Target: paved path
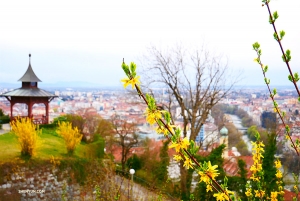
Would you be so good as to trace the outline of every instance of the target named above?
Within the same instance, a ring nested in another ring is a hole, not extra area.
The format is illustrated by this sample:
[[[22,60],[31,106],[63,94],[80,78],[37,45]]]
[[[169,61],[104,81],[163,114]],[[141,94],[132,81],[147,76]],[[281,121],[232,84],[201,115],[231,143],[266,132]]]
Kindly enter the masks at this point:
[[[0,135],[6,133],[8,133],[11,129],[9,124],[3,124],[2,127],[2,129],[0,129]]]
[[[159,195],[136,183],[132,183],[132,181],[122,177],[116,175],[115,179],[116,183],[121,184],[121,189],[126,200],[128,199],[134,201],[140,201],[157,200],[159,199]],[[167,198],[163,197],[163,200],[168,201],[172,201],[172,199]]]

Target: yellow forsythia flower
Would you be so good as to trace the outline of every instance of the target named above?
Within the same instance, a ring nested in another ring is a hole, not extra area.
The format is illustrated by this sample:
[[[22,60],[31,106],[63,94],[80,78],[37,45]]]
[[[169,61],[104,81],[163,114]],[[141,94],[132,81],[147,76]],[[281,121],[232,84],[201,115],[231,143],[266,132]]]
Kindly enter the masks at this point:
[[[62,136],[65,142],[67,150],[69,154],[73,154],[74,151],[77,145],[81,142],[82,136],[77,128],[78,127],[72,128],[72,124],[68,122],[59,122],[58,125],[58,129],[55,131],[61,136]]]
[[[190,158],[186,157],[185,160],[184,164],[182,165],[188,169],[190,168],[193,169],[192,162],[192,160]]]
[[[190,143],[187,137],[185,137],[181,142],[181,148],[183,149],[187,149],[190,144]]]
[[[209,191],[213,192],[212,186],[210,184],[206,186],[206,192],[210,192]]]
[[[278,201],[277,196],[278,196],[278,192],[274,191],[276,192],[271,192],[271,195],[270,200],[273,201]]]
[[[178,162],[183,159],[182,158],[180,155],[174,155],[174,157],[173,158]]]
[[[281,162],[278,158],[275,162],[275,166],[277,169],[281,168],[282,164],[281,166]]]
[[[132,89],[134,89],[135,85],[139,85],[140,83],[139,79],[140,77],[141,76],[137,76],[131,79],[127,78],[121,80],[123,83],[124,88],[125,88],[129,85],[131,84],[132,85]]]
[[[255,192],[255,197],[262,198],[264,197],[265,193],[265,191],[261,190],[254,190]]]
[[[216,193],[212,196],[216,197],[216,200],[219,201],[224,201],[229,200],[227,195],[226,194],[222,192],[217,192],[219,193]]]
[[[204,171],[199,171],[198,173],[200,176],[200,181],[198,182],[202,182],[202,181],[206,183],[206,184],[210,184],[211,179],[215,180],[215,176],[216,178],[219,174],[216,169],[218,166],[216,165],[212,166],[209,160],[208,162],[208,168]]]
[[[21,154],[24,155],[32,156],[36,154],[36,150],[41,142],[39,136],[41,134],[41,130],[37,129],[36,125],[34,124],[30,118],[26,117],[27,118],[18,118],[10,123],[12,131],[17,137],[21,150]]]
[[[278,178],[282,178],[282,174],[280,170],[277,170],[277,173],[274,175]]]
[[[148,108],[146,108],[146,113],[145,111],[146,115],[146,119],[149,124],[152,125],[157,122],[155,121],[159,119],[163,116],[161,116],[161,112],[158,110],[152,111]]]
[[[169,145],[169,148],[175,148],[175,150],[177,153],[180,152],[181,145],[179,144],[181,143],[171,143],[173,144]]]
[[[245,195],[248,197],[251,197],[252,195],[251,188],[248,188],[246,192],[245,191]]]

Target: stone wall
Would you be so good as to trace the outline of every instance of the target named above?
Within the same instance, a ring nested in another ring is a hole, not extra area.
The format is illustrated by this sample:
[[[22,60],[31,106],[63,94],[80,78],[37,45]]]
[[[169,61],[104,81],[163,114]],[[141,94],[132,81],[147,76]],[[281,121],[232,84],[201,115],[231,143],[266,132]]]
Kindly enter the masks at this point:
[[[69,168],[69,170],[60,171],[56,168],[50,168],[48,164],[48,167],[25,167],[13,168],[8,166],[5,170],[1,171],[5,173],[0,176],[0,196],[0,200],[19,200],[26,201],[49,200],[57,200],[55,201],[63,200],[62,197],[63,194],[67,195],[67,200],[81,200],[82,195],[80,191],[81,189],[80,185],[70,179],[71,172]],[[87,195],[83,196],[86,197]]]

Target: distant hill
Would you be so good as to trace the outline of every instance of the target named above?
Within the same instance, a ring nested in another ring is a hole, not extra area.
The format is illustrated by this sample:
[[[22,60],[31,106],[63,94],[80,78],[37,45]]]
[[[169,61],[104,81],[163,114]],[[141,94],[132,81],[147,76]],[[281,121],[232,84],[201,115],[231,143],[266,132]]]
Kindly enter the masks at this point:
[[[92,88],[99,89],[120,89],[123,87],[119,86],[104,86],[104,85],[87,82],[77,81],[79,82],[76,81],[72,82],[65,82],[49,83],[39,82],[38,86],[41,88],[48,89],[61,89],[65,88],[82,89],[87,89],[85,88],[94,89]],[[0,89],[3,88],[13,89],[22,87],[21,86],[21,82],[11,83],[4,83],[0,82]]]
[[[102,85],[98,84],[91,83],[87,82],[75,81],[73,82],[64,82],[50,83],[46,83],[40,82],[39,85],[41,87],[59,87],[64,88],[68,87],[79,88],[84,88],[99,87]]]

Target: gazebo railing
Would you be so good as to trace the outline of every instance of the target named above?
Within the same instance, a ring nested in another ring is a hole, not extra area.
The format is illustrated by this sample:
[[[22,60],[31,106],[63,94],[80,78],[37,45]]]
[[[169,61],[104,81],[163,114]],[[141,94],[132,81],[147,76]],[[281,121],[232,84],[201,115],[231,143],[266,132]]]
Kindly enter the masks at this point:
[[[33,123],[37,125],[40,124],[48,124],[48,120],[47,116],[43,115],[32,115],[30,118],[32,119]],[[16,120],[18,118],[25,118],[29,116],[14,116],[10,118],[12,122],[13,121]]]

